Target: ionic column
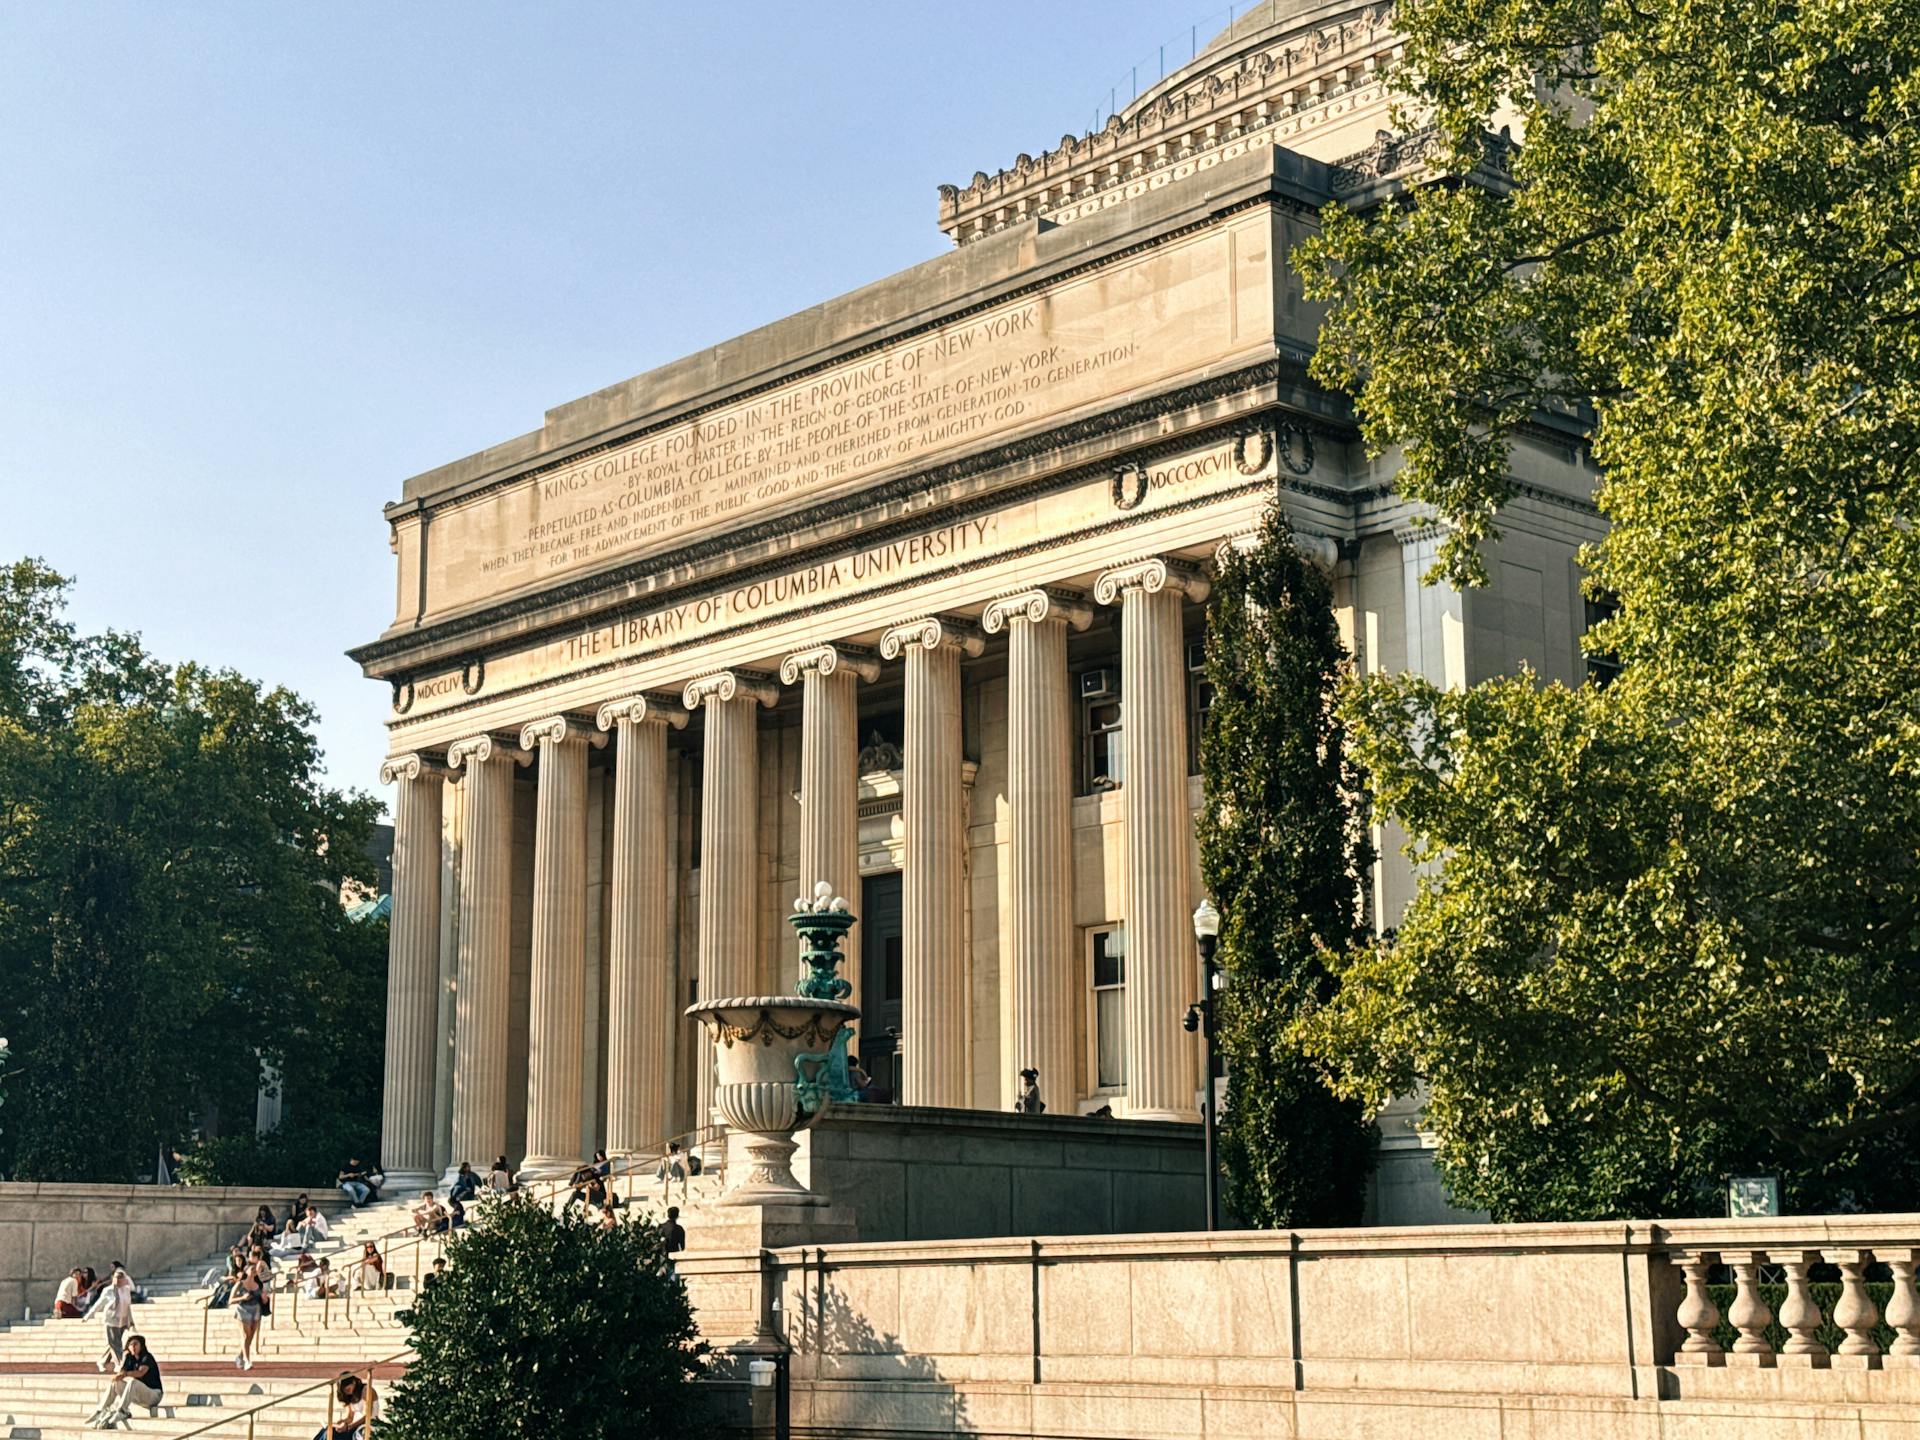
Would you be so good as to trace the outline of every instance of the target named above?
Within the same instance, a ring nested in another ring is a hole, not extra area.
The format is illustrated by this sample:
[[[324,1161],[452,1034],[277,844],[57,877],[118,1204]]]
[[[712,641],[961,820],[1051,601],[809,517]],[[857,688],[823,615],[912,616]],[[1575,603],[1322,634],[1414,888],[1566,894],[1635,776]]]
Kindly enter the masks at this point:
[[[582,1106],[586,912],[586,789],[588,732],[579,722],[563,715],[533,722],[522,729],[521,747],[539,754],[534,864],[528,1068],[527,1153],[521,1169],[532,1179],[564,1175],[577,1168]]]
[[[966,1107],[965,992],[964,806],[960,676],[960,655],[979,655],[983,644],[970,629],[934,617],[891,628],[882,636],[881,653],[890,660],[905,654],[903,927],[902,1100],[909,1105]]]
[[[673,1128],[669,1110],[669,1074],[677,1026],[668,940],[669,816],[667,782],[667,729],[684,727],[688,716],[681,707],[634,695],[602,706],[596,716],[599,729],[617,731],[615,755],[607,1044],[607,1147],[610,1157],[653,1153]]]
[[[484,735],[456,742],[448,750],[448,767],[465,772],[465,831],[460,889],[452,1150],[448,1179],[462,1161],[485,1167],[506,1150],[506,1116],[514,764],[530,762],[531,756]]]
[[[418,1188],[432,1183],[439,946],[443,771],[417,753],[391,757],[380,766],[381,782],[398,785],[394,806],[393,867],[381,1157],[390,1178],[403,1186]]]
[[[702,829],[697,982],[700,1000],[759,994],[758,915],[759,911],[757,707],[774,705],[779,693],[773,685],[735,672],[720,672],[690,681],[683,694],[686,709],[703,709]],[[712,1112],[712,1057],[705,1053],[698,1062],[698,1121],[706,1124]]]
[[[857,682],[877,680],[880,666],[867,655],[842,647],[824,645],[787,656],[779,669],[783,684],[802,684],[802,717],[799,860],[801,892],[811,894],[815,883],[824,879],[859,912],[858,722]],[[839,973],[852,985],[853,1002],[860,1003],[859,929],[856,924],[843,943],[844,960]]]
[[[988,634],[1006,627],[1009,637],[1008,791],[1011,820],[1012,949],[1005,982],[1011,987],[1012,1030],[1003,1059],[1003,1082],[1010,1092],[1020,1069],[1037,1069],[1042,1098],[1053,1113],[1073,1114],[1080,1087],[1075,1061],[1074,1000],[1077,973],[1072,908],[1071,810],[1072,798],[1071,701],[1066,649],[1067,628],[1086,629],[1091,615],[1084,605],[1053,591],[1035,590],[993,601],[982,616]]]
[[[1194,1120],[1195,1052],[1177,1020],[1197,992],[1197,959],[1189,923],[1189,890],[1193,833],[1188,798],[1187,696],[1181,613],[1182,595],[1205,599],[1207,582],[1158,558],[1104,572],[1095,583],[1096,600],[1122,606],[1122,713],[1126,763],[1121,791],[1125,858],[1126,996],[1128,1042],[1127,1113],[1131,1118]]]

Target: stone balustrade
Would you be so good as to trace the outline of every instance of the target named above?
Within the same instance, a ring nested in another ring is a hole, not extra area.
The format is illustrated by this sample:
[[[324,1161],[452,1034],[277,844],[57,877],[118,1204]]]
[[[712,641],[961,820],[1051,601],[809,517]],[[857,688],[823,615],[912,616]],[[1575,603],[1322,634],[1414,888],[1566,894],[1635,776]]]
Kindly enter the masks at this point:
[[[1676,1434],[1747,1439],[1847,1433],[1920,1438],[1920,1307],[1915,1290],[1920,1214],[1773,1219],[1138,1235],[770,1246],[760,1255],[691,1252],[681,1263],[697,1308],[728,1294],[739,1314],[753,1285],[790,1349],[795,1423],[837,1432],[874,1424],[900,1436],[977,1428],[1004,1435],[1511,1434],[1516,1414],[1532,1417],[1520,1432],[1606,1439]]]

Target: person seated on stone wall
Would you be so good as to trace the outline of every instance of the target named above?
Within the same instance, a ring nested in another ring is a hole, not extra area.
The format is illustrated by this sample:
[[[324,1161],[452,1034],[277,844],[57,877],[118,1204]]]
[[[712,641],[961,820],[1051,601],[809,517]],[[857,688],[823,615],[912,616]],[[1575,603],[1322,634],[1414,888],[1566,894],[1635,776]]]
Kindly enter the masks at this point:
[[[84,1269],[75,1267],[58,1285],[54,1307],[55,1318],[75,1319],[84,1318],[86,1312],[83,1303],[87,1288]]]
[[[376,1192],[370,1181],[370,1169],[360,1158],[356,1156],[349,1158],[337,1176],[337,1186],[349,1199],[354,1208],[364,1207],[375,1197]]]
[[[293,1220],[304,1214],[310,1203],[310,1197],[306,1192],[302,1192],[286,1206],[284,1213],[288,1220]]]
[[[450,1200],[471,1201],[476,1197],[481,1187],[480,1177],[475,1174],[469,1162],[461,1161],[450,1191]]]
[[[487,1186],[490,1190],[502,1193],[512,1192],[518,1188],[516,1176],[509,1166],[505,1155],[497,1157],[487,1177]]]
[[[594,1173],[604,1179],[610,1177],[611,1169],[611,1162],[605,1149],[596,1149],[591,1166]]]
[[[159,1362],[150,1352],[142,1334],[127,1335],[118,1370],[102,1398],[100,1404],[87,1423],[91,1428],[108,1429],[130,1422],[131,1406],[146,1406],[151,1416],[156,1416],[163,1399],[163,1381]]]

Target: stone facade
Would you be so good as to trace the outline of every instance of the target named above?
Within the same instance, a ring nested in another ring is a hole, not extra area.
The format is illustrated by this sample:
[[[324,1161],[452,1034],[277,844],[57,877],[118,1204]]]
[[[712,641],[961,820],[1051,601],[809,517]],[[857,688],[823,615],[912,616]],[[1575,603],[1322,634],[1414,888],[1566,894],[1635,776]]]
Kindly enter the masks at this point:
[[[409,480],[387,512],[398,569],[394,622],[354,657],[391,691],[389,778],[399,786],[387,1163],[412,1174],[507,1152],[558,1170],[599,1145],[641,1152],[708,1119],[706,1047],[680,1013],[697,995],[780,993],[793,981],[789,902],[824,877],[862,917],[852,961],[866,1066],[906,1103],[1007,1110],[1022,1066],[1037,1066],[1050,1113],[1192,1120],[1201,1088],[1199,1046],[1179,1025],[1199,982],[1187,917],[1199,898],[1194,747],[1208,697],[1195,668],[1213,556],[1278,503],[1333,576],[1344,634],[1362,671],[1411,670],[1450,685],[1530,664],[1546,678],[1581,678],[1578,546],[1601,533],[1581,434],[1550,416],[1525,429],[1512,459],[1520,491],[1481,593],[1420,587],[1433,547],[1394,484],[1397,456],[1367,457],[1346,406],[1304,374],[1318,323],[1286,261],[1326,203],[1371,204],[1421,147],[1374,143],[1393,40],[1380,10],[1267,3],[1102,133],[941,198],[952,252],[761,330],[549,411],[540,429]],[[1390,925],[1413,888],[1390,831],[1367,898],[1374,925]]]

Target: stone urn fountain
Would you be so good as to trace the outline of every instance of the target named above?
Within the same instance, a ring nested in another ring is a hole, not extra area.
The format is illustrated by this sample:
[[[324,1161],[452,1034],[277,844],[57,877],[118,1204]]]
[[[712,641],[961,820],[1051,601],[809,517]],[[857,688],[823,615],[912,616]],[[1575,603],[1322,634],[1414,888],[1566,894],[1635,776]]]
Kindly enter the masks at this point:
[[[830,885],[820,881],[812,899],[800,898],[788,919],[800,937],[805,972],[792,995],[721,998],[692,1005],[683,1013],[699,1021],[713,1038],[716,1060],[714,1103],[732,1133],[739,1134],[748,1162],[716,1203],[731,1206],[824,1206],[827,1200],[801,1186],[791,1170],[795,1131],[808,1125],[831,1100],[851,1098],[846,1059],[847,1024],[860,1016],[859,1008],[845,1001],[852,986],[837,974],[841,944],[855,920],[844,899],[833,897]]]

